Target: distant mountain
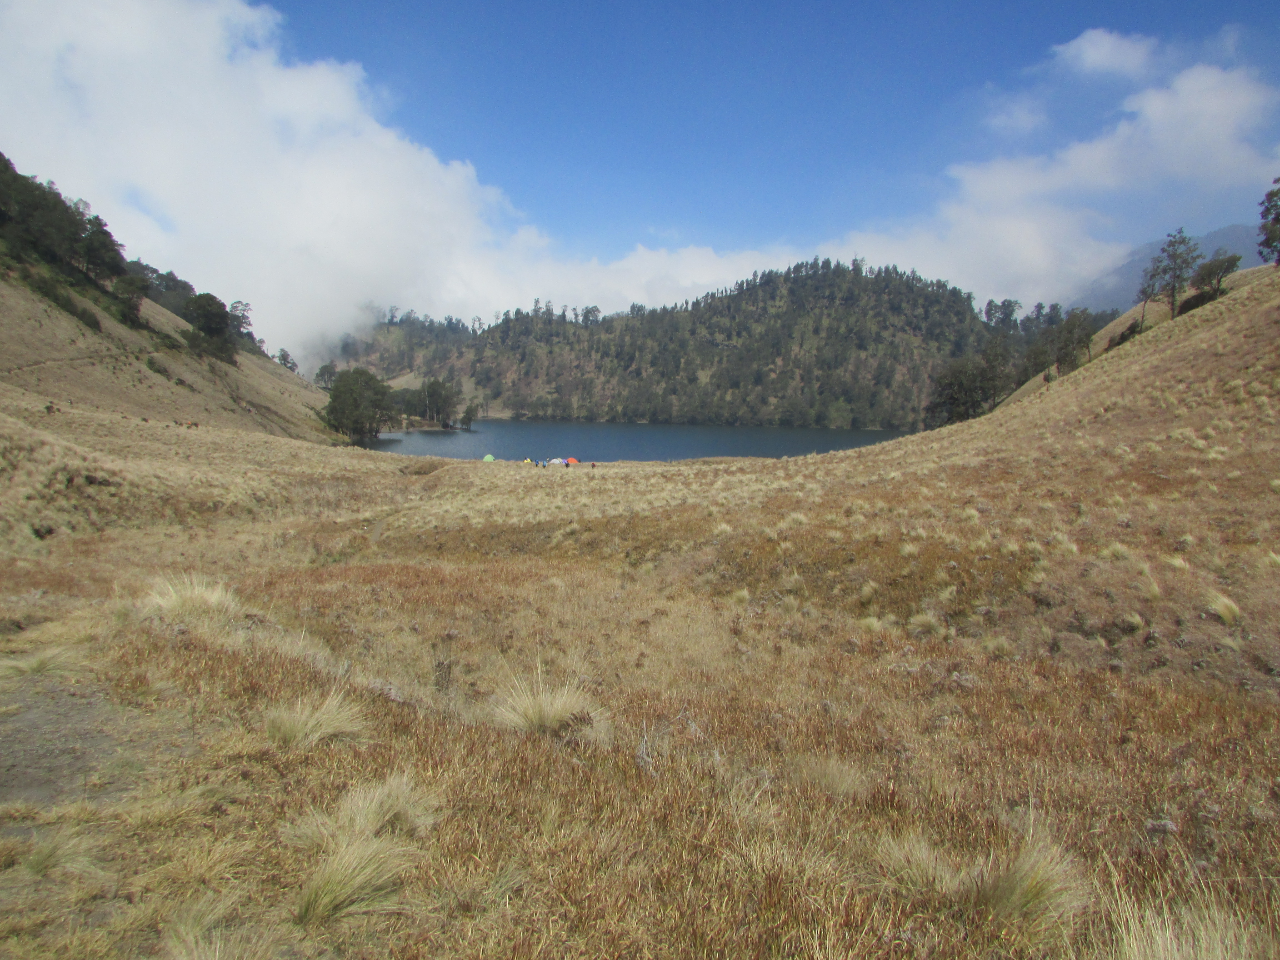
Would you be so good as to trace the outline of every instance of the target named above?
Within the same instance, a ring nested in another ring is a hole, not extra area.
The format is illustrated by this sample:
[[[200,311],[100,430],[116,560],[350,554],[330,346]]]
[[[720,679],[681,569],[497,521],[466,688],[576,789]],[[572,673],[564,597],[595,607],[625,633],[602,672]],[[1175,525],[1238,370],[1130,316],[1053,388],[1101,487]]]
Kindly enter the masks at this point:
[[[1118,267],[1094,281],[1080,296],[1071,303],[1069,307],[1084,307],[1093,311],[1116,309],[1124,311],[1133,305],[1135,295],[1141,283],[1143,271],[1159,251],[1165,241],[1161,239],[1144,244],[1133,251],[1131,258]],[[1241,270],[1265,263],[1257,254],[1258,233],[1256,225],[1237,224],[1225,227],[1194,239],[1207,257],[1220,247],[1242,256]]]

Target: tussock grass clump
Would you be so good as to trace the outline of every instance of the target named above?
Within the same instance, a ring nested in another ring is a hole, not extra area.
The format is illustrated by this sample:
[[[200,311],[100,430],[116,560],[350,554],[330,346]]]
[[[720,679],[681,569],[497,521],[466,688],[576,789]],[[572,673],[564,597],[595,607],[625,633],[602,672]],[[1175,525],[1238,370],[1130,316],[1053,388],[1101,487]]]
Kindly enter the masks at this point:
[[[1103,559],[1125,560],[1131,556],[1131,552],[1128,547],[1119,542],[1114,542],[1099,552],[1099,557]]]
[[[71,830],[60,829],[55,832],[35,842],[21,862],[26,872],[35,877],[44,877],[57,870],[84,877],[96,877],[101,875],[102,871],[93,858],[91,845],[83,836]]]
[[[300,890],[294,917],[301,926],[312,926],[324,923],[346,914],[392,912],[397,908],[391,900],[413,864],[411,848],[383,838],[363,836],[346,840],[324,859]]]
[[[352,837],[375,837],[396,834],[408,837],[421,837],[437,820],[438,798],[418,787],[411,773],[404,772],[390,776],[384,782],[359,785],[347,791],[333,814],[313,814],[302,821],[289,832],[289,838],[303,846],[333,850]]]
[[[552,689],[545,687],[540,666],[532,685],[518,678],[514,679],[503,700],[495,709],[494,716],[500,725],[525,733],[564,739],[587,741],[606,741],[610,732],[609,714],[597,705],[578,684],[568,683]]]
[[[1066,927],[1089,902],[1088,890],[1072,857],[1041,834],[1032,832],[1012,858],[993,857],[973,876],[973,893],[975,904],[997,918],[1019,920],[1023,926],[1023,932],[1037,939],[1055,928]]]
[[[164,926],[163,943],[167,956],[175,960],[265,960],[274,954],[274,938],[264,935],[259,931],[233,931],[220,928],[221,924],[237,904],[237,895],[232,893],[211,893],[182,907],[171,916]]]
[[[331,739],[356,739],[365,731],[365,722],[359,710],[344,699],[340,693],[334,692],[318,704],[309,704],[301,700],[291,707],[277,707],[267,712],[264,719],[264,732],[276,745],[284,749],[305,749]]]
[[[1241,620],[1241,611],[1237,604],[1225,595],[1217,591],[1210,591],[1206,596],[1205,601],[1208,611],[1228,626],[1234,626]]]
[[[31,652],[20,657],[8,658],[0,662],[0,678],[13,678],[27,676],[60,674],[70,672],[75,666],[70,652],[62,647]]]
[[[232,592],[225,584],[200,575],[187,574],[180,577],[160,581],[142,601],[142,610],[174,619],[208,620],[213,619],[232,619],[243,613],[243,608]]]
[[[1004,660],[1012,658],[1016,653],[1016,646],[1007,638],[996,634],[983,639],[980,644],[980,649],[989,657],[994,660]]]
[[[796,780],[836,797],[864,800],[874,786],[874,780],[867,771],[835,756],[825,755],[809,755],[796,758],[791,765],[792,776]]]
[[[951,857],[931,842],[917,829],[910,829],[896,837],[887,836],[882,839],[876,852],[876,858],[894,883],[905,891],[916,895],[955,898],[960,896],[970,881],[970,873],[957,864]]]
[[[946,635],[946,626],[938,617],[931,613],[921,612],[911,617],[908,621],[908,631],[911,636],[918,639],[936,639]]]
[[[1121,898],[1114,911],[1117,923],[1116,960],[1259,960],[1276,956],[1277,944],[1271,936],[1255,926],[1234,909],[1215,898],[1205,898],[1204,902],[1175,908],[1167,904],[1143,908],[1128,898]]]

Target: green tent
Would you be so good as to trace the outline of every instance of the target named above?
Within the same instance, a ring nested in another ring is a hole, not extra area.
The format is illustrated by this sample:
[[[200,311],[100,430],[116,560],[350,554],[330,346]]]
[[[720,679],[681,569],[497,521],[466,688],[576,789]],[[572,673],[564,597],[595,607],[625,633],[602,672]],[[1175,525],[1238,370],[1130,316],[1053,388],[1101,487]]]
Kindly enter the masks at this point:
[[[486,454],[483,458],[483,462],[491,462],[495,461],[495,457],[491,454]]]

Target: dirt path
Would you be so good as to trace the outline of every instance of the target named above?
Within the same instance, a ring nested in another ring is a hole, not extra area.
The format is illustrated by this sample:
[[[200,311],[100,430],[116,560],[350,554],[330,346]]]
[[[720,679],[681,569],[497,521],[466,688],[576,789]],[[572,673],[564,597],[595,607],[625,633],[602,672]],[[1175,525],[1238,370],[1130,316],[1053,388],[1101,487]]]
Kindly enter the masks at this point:
[[[46,807],[79,800],[112,802],[133,792],[143,779],[143,772],[160,758],[184,755],[195,751],[190,731],[182,729],[180,712],[172,708],[153,714],[112,701],[105,684],[89,677],[36,675],[0,681],[0,803],[24,802]]]

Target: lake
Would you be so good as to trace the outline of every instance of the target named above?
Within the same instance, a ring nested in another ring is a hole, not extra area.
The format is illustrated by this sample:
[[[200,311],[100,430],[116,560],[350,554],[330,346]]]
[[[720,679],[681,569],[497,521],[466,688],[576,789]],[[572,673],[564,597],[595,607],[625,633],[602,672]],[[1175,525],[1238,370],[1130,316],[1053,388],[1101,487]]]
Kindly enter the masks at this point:
[[[719,456],[776,458],[856,448],[903,436],[897,431],[735,426],[496,420],[475,421],[471,431],[416,431],[384,433],[365,447],[407,455],[479,460],[489,453],[499,460],[543,459],[576,457],[579,461],[667,461]]]

